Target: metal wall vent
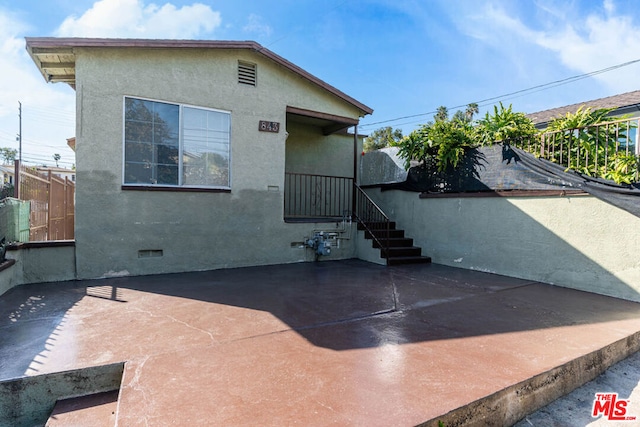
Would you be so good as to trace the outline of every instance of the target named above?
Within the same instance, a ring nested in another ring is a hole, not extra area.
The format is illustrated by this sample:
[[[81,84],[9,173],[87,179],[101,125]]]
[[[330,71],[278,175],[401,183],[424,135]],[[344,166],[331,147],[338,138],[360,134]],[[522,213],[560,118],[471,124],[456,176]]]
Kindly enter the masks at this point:
[[[251,86],[256,86],[257,80],[257,68],[256,64],[238,61],[238,82],[242,84],[253,85]]]
[[[143,258],[162,257],[163,255],[163,250],[159,249],[154,249],[156,250],[151,249],[153,250],[139,250],[138,253],[138,258]]]

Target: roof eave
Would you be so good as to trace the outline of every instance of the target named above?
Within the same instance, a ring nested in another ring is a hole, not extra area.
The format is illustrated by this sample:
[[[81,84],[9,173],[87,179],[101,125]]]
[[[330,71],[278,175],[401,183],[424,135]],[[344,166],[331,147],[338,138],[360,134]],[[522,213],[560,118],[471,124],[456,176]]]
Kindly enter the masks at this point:
[[[360,102],[268,49],[253,41],[221,41],[199,40],[183,40],[127,39],[79,38],[32,37],[26,37],[26,48],[34,62],[47,82],[53,82],[60,81],[75,85],[75,74],[73,77],[56,79],[46,72],[37,56],[39,48],[51,52],[62,51],[66,53],[73,52],[75,48],[104,48],[127,47],[150,48],[204,48],[227,49],[248,49],[262,55],[316,85],[329,92],[360,110],[360,117],[373,113],[373,109]]]

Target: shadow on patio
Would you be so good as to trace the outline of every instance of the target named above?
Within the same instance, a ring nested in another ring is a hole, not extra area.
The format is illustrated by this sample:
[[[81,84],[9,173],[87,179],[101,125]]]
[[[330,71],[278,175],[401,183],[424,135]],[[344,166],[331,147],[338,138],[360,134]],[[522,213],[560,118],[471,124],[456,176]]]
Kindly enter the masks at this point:
[[[272,314],[315,345],[337,350],[373,347],[389,343],[406,343],[505,333],[640,318],[640,304],[537,283],[530,281],[437,265],[393,267],[383,267],[356,260],[257,267],[168,275],[111,279],[105,282],[99,282],[102,294],[114,295],[127,289],[260,311]],[[340,339],[334,331],[344,329],[347,336]],[[96,294],[95,287],[88,286],[87,295]]]
[[[255,267],[214,271],[21,286],[0,297],[0,375],[2,379],[126,361],[118,419],[124,425],[142,425],[154,417],[180,413],[180,419],[200,420],[190,425],[235,424],[258,420],[258,424],[317,423],[359,424],[378,420],[381,424],[415,425],[632,336],[640,332],[640,304],[518,279],[436,265],[384,267],[356,260]],[[210,407],[215,402],[215,417]]]

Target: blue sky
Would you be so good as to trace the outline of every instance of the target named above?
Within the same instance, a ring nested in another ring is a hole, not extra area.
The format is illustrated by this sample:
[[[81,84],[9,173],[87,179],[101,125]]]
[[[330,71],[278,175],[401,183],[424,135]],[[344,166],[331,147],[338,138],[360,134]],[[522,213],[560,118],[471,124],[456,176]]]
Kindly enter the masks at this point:
[[[635,0],[322,0],[226,0],[222,1],[144,0],[0,0],[0,147],[17,147],[18,101],[23,104],[23,158],[28,162],[53,164],[52,154],[61,153],[61,167],[75,163],[73,152],[66,147],[66,138],[74,136],[75,92],[64,84],[46,84],[24,49],[24,36],[168,38],[234,40],[254,40],[374,109],[374,114],[361,120],[360,132],[367,133],[385,125],[401,128],[405,134],[431,119],[438,106],[447,106],[451,112],[473,101],[481,104],[481,115],[500,100],[517,110],[528,113],[639,89],[640,63],[548,89],[531,91],[486,102],[481,101],[640,59],[640,8]]]

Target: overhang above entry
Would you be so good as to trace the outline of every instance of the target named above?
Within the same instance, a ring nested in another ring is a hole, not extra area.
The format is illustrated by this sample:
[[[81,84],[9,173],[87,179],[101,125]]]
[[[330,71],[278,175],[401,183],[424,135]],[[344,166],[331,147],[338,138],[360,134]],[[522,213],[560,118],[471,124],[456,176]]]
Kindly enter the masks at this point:
[[[329,135],[341,131],[358,124],[358,120],[347,117],[298,108],[296,107],[287,106],[286,112],[287,114],[287,121],[289,121],[317,126],[321,128],[324,135]]]

